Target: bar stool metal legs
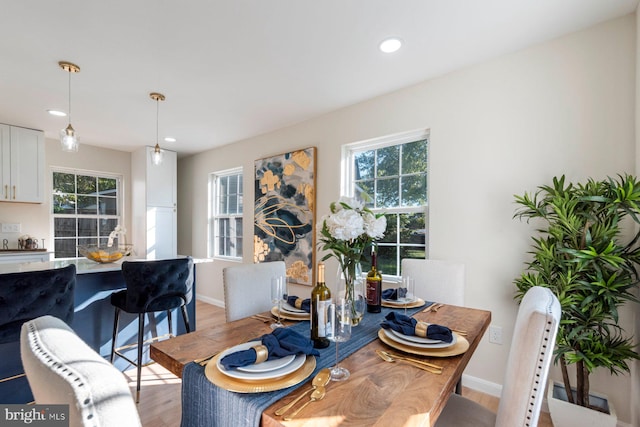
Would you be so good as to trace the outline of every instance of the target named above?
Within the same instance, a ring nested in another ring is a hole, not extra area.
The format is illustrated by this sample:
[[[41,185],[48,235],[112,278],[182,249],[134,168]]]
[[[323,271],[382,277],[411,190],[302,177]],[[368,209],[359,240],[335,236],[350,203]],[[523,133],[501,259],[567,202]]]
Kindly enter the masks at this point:
[[[119,325],[119,321],[121,310],[116,307],[115,310],[113,334],[112,335],[112,346],[110,358],[110,362],[113,363],[116,355],[124,359],[137,368],[136,395],[136,403],[139,403],[141,384],[141,370],[143,366],[142,360],[143,356],[144,336],[144,332],[145,322],[144,317],[145,313],[138,313],[138,325],[137,344],[134,345],[137,347],[137,360],[134,362],[119,351],[126,348],[131,348],[133,344],[117,347],[117,340]],[[191,332],[186,307],[182,305],[181,310],[185,326],[187,333]],[[169,323],[168,330],[168,337],[174,337],[173,330],[171,310],[167,310],[167,319]],[[151,338],[152,341],[163,337],[163,336]]]
[[[144,313],[139,313],[138,318],[138,331],[137,354],[137,372],[136,395],[136,403],[139,403],[141,382],[141,374],[142,362],[143,348],[144,326]]]
[[[181,308],[182,315],[185,326],[186,332],[189,333],[191,332],[190,324],[187,310],[186,305],[182,305]]]
[[[115,310],[114,323],[112,335],[112,342],[110,358],[110,361],[113,365],[116,349],[116,344],[117,336],[119,325],[120,309],[116,307]]]

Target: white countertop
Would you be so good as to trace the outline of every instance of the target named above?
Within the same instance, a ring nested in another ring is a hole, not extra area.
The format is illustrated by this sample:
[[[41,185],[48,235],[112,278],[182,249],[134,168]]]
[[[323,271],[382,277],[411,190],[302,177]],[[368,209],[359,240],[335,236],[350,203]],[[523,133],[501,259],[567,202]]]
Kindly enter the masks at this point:
[[[72,264],[76,264],[76,273],[81,274],[117,271],[121,271],[121,265],[123,261],[142,261],[142,258],[129,257],[125,257],[115,262],[109,263],[98,263],[83,257],[74,259],[56,260],[44,262],[5,263],[0,265],[0,274],[33,271],[62,268]],[[194,263],[200,263],[211,262],[211,259],[198,259],[194,258]]]

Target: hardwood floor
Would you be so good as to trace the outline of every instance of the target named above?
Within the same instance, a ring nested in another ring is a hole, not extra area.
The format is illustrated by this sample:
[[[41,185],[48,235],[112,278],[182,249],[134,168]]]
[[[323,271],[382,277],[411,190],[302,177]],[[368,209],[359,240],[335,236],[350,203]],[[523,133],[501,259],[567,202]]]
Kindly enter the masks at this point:
[[[152,364],[142,369],[142,381],[140,402],[138,408],[143,427],[176,427],[180,425],[181,415],[181,380],[157,364]],[[198,329],[203,329],[224,321],[224,309],[197,300],[196,312]],[[499,398],[463,387],[463,395],[494,411],[498,409]],[[135,368],[125,372],[133,393],[135,394],[136,378],[136,372]],[[553,427],[548,413],[542,412],[538,427]]]

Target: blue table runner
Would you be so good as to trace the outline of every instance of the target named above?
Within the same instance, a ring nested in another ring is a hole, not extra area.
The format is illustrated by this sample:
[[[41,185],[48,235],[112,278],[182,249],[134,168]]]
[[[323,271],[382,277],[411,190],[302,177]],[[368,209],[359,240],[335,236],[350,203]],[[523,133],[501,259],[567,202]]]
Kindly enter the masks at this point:
[[[263,411],[268,407],[304,384],[306,380],[296,385],[280,390],[261,393],[236,393],[225,390],[213,384],[206,378],[203,367],[194,363],[189,363],[183,368],[182,387],[182,410],[181,427],[234,427],[259,426]],[[358,326],[352,328],[352,336],[349,341],[340,343],[338,349],[338,359],[342,360],[369,343],[376,339],[380,324],[388,313],[397,309],[382,307],[381,313],[365,313],[363,320]],[[311,377],[321,369],[335,365],[335,343],[332,342],[329,347],[319,350],[320,356],[316,358],[316,367]],[[301,321],[289,327],[306,336],[310,337],[310,327],[308,321]],[[411,316],[426,306],[408,309],[407,314]],[[426,302],[427,307],[432,303]]]

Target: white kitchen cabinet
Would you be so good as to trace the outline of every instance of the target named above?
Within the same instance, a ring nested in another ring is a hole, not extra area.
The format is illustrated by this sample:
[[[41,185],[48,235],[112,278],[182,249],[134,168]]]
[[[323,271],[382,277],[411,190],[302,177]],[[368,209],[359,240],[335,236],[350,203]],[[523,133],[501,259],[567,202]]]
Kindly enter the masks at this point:
[[[153,165],[150,160],[153,147],[146,147],[146,154],[145,158],[147,163],[146,168],[146,189],[147,205],[152,206],[176,207],[177,187],[177,153],[170,151],[164,151],[163,162],[159,165]]]
[[[132,153],[132,182],[133,244],[137,256],[144,256],[151,259],[175,258],[177,255],[177,153],[165,150],[163,161],[160,165],[152,165],[151,160],[151,153],[154,147],[146,147]]]
[[[42,131],[0,124],[0,188],[2,192],[0,196],[0,201],[11,202],[42,203],[44,199],[44,185],[45,163],[44,135]]]
[[[147,258],[154,259],[160,259],[173,258],[177,256],[176,224],[176,215],[175,208],[171,207],[147,206],[146,232]]]

